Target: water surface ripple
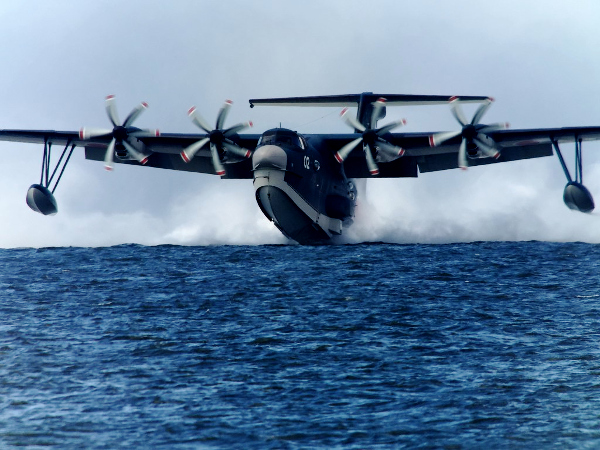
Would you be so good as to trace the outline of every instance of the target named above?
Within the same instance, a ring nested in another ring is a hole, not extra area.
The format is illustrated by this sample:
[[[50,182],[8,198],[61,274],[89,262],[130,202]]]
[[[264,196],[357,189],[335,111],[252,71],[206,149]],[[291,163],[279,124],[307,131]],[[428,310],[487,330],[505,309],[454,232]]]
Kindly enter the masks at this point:
[[[433,245],[397,245],[381,244],[315,247],[283,246],[146,247],[130,245],[107,248],[61,248],[0,250],[0,444],[1,448],[257,448],[532,448],[600,448],[600,245],[522,242]]]

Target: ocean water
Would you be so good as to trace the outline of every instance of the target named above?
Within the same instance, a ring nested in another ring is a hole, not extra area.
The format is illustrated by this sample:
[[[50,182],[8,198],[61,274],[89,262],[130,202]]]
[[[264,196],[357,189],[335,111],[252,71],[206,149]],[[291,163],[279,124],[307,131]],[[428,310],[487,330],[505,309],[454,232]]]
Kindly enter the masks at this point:
[[[0,448],[70,448],[281,449],[320,448],[356,449],[419,448],[600,448],[600,246],[580,243],[484,242],[465,244],[429,245],[262,246],[150,247],[131,245],[103,248],[0,249]]]

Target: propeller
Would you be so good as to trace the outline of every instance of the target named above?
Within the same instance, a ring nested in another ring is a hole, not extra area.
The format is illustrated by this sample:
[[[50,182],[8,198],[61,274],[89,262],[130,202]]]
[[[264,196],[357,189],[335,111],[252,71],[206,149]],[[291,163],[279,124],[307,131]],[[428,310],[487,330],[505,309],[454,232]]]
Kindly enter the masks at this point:
[[[223,130],[223,125],[233,101],[226,100],[218,113],[215,127],[214,129],[200,116],[195,107],[189,108],[188,115],[194,124],[206,132],[208,136],[197,141],[183,150],[180,155],[185,162],[189,163],[200,149],[209,144],[213,166],[217,175],[221,176],[225,175],[225,170],[221,161],[220,152],[225,154],[230,153],[241,158],[249,158],[251,155],[251,151],[241,147],[229,138],[240,131],[254,125],[250,121],[238,124]]]
[[[403,156],[405,151],[400,147],[395,146],[381,137],[399,126],[406,124],[406,120],[402,119],[376,129],[366,127],[350,114],[348,108],[344,108],[340,114],[341,118],[351,127],[361,132],[362,136],[352,141],[345,145],[338,151],[334,155],[337,161],[342,164],[352,151],[362,142],[368,169],[371,175],[375,176],[379,174],[379,169],[377,164],[373,155],[373,149],[393,159]],[[375,124],[385,106],[386,99],[380,97],[373,105],[373,109],[370,123]]]
[[[148,160],[148,156],[136,149],[129,140],[130,137],[139,138],[155,136],[160,136],[159,130],[143,130],[132,126],[132,124],[148,106],[147,102],[142,102],[131,111],[123,123],[121,124],[117,114],[114,95],[110,95],[106,97],[105,104],[107,114],[113,126],[113,129],[95,128],[81,128],[79,135],[80,140],[87,140],[98,137],[113,136],[107,149],[104,160],[106,170],[113,170],[113,164],[115,149],[120,143],[127,151],[127,153],[141,164],[146,164]]]
[[[477,146],[485,156],[491,157],[496,159],[500,157],[500,152],[489,134],[494,131],[509,128],[509,123],[499,123],[487,125],[479,124],[480,120],[492,104],[493,99],[489,98],[477,109],[470,122],[467,121],[460,105],[460,99],[457,97],[451,97],[450,104],[452,113],[462,128],[456,131],[439,133],[429,136],[429,142],[431,147],[437,146],[457,136],[462,136],[462,140],[459,148],[458,159],[458,165],[461,169],[466,170],[468,166],[467,152],[468,146],[473,145]],[[488,144],[491,140],[492,144]]]

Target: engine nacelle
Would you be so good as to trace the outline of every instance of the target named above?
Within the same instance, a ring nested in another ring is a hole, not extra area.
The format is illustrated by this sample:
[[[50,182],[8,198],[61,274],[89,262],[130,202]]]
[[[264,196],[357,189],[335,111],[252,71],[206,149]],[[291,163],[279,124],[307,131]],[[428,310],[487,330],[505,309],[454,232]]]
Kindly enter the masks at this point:
[[[56,200],[51,192],[45,187],[38,184],[33,184],[28,190],[26,198],[27,205],[34,211],[46,215],[54,215],[58,212]]]
[[[587,188],[579,182],[568,182],[564,190],[563,199],[567,207],[571,209],[586,213],[593,211],[595,207],[593,197]]]

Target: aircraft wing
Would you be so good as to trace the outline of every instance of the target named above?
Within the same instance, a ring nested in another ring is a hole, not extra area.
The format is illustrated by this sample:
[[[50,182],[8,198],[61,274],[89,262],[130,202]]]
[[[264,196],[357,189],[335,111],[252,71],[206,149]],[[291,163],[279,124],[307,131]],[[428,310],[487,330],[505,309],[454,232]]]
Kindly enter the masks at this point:
[[[553,141],[560,144],[581,141],[600,140],[600,127],[571,127],[569,128],[554,128],[511,130],[500,130],[488,133],[498,146],[501,156],[497,159],[487,157],[477,158],[469,158],[469,166],[477,166],[553,155]],[[430,146],[430,138],[434,133],[391,133],[384,137],[388,142],[406,150],[403,157],[390,162],[379,162],[380,177],[386,178],[397,177],[416,177],[419,173],[424,173],[458,168],[458,153],[461,140],[460,135],[435,147]],[[356,178],[366,178],[370,176],[366,165],[362,146],[358,145],[352,152],[343,164],[347,177]],[[339,150],[343,145],[360,136],[358,133],[353,135],[324,136],[325,141],[332,152]]]
[[[190,163],[185,163],[180,156],[181,151],[190,145],[206,137],[206,134],[190,134],[168,133],[157,136],[138,138],[144,144],[147,151],[152,152],[145,166],[175,170],[211,174],[215,174],[208,146],[197,153]],[[49,144],[66,147],[74,145],[85,149],[85,157],[90,160],[103,161],[111,138],[107,137],[100,137],[84,140],[80,138],[79,132],[69,131],[37,130],[0,130],[0,141],[21,142],[26,143]],[[226,164],[227,169],[226,174],[223,178],[234,179],[252,179],[251,159],[243,159]],[[260,135],[239,135],[231,139],[242,147],[252,150],[256,147]],[[140,165],[136,160],[119,160],[115,158],[115,162],[134,165]]]
[[[552,142],[565,143],[578,141],[600,140],[600,127],[573,127],[567,128],[528,129],[518,130],[501,130],[489,133],[501,150],[500,159],[486,158],[469,159],[469,166],[475,166],[549,156],[553,155]],[[434,133],[390,133],[384,137],[391,143],[405,149],[405,156],[393,161],[379,163],[380,177],[417,177],[419,172],[424,173],[458,168],[458,151],[460,143],[460,136],[435,147],[430,147],[429,138]],[[205,147],[197,153],[190,163],[186,163],[179,157],[182,150],[193,143],[204,138],[207,134],[193,134],[167,133],[157,137],[148,137],[140,138],[147,150],[152,152],[146,166],[174,170],[211,174],[215,174],[209,149]],[[102,161],[111,138],[101,137],[85,140],[80,139],[79,132],[71,131],[37,130],[0,130],[0,141],[4,141],[42,144],[47,143],[59,146],[68,146],[85,147],[85,159]],[[370,178],[365,161],[362,146],[358,146],[349,156],[344,163],[345,173],[349,178]],[[347,143],[360,136],[359,134],[326,134],[307,136],[317,147],[323,146],[333,153]],[[251,159],[244,159],[227,165],[225,179],[252,179]],[[235,137],[236,144],[253,151],[261,135],[250,135],[242,134]],[[120,161],[115,162],[133,165],[140,165],[137,161],[132,160]]]

